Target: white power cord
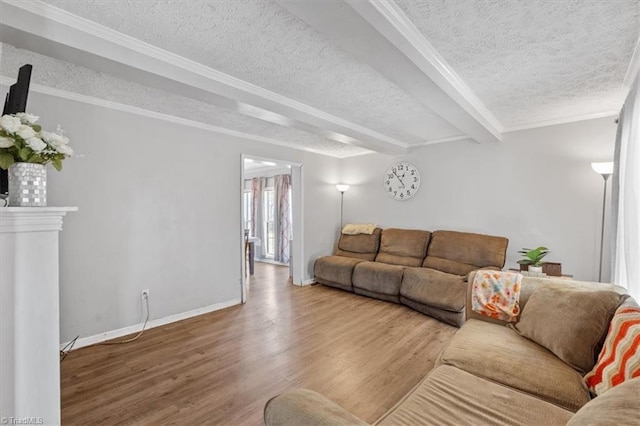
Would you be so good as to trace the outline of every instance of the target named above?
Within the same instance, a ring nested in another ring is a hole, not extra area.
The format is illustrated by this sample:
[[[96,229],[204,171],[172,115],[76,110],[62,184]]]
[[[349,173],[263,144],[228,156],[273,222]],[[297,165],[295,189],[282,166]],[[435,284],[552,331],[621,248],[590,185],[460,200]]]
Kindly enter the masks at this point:
[[[146,308],[147,314],[143,326],[141,330],[138,334],[131,338],[124,340],[120,341],[116,341],[96,343],[95,345],[112,345],[129,343],[134,341],[142,335],[145,330],[150,314],[149,305],[148,294],[145,294],[144,297]]]

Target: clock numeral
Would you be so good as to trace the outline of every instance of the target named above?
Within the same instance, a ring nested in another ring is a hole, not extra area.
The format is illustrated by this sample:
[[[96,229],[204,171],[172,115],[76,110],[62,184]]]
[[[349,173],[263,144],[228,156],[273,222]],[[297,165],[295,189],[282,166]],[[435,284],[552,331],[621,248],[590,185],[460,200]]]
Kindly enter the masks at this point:
[[[394,196],[397,195],[397,191],[394,191]]]
[[[415,189],[415,185],[413,183],[411,186],[411,189]]]
[[[412,193],[411,192],[410,190],[407,190],[407,194],[408,196]]]
[[[415,176],[413,179],[414,182],[417,182],[417,178]]]
[[[399,170],[404,170],[404,167],[401,163],[398,167]]]
[[[386,183],[388,186],[390,184],[390,180],[387,180]]]
[[[404,198],[404,193],[400,193],[400,198]]]
[[[411,174],[412,176],[415,175],[415,170],[411,170]]]

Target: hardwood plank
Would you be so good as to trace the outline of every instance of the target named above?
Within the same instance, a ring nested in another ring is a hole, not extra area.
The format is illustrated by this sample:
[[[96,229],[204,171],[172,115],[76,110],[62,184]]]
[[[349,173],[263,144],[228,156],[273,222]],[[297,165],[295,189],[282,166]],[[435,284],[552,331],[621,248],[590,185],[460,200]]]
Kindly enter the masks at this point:
[[[433,366],[437,356],[455,332],[455,328],[401,306],[322,286],[295,287],[291,285],[286,267],[256,263],[256,273],[250,278],[248,303],[148,330],[134,343],[111,346],[94,346],[73,351],[61,365],[62,419],[65,425],[110,424],[154,425],[163,424],[262,424],[262,411],[268,399],[286,390],[304,387],[320,392],[368,422],[376,420],[422,379]]]

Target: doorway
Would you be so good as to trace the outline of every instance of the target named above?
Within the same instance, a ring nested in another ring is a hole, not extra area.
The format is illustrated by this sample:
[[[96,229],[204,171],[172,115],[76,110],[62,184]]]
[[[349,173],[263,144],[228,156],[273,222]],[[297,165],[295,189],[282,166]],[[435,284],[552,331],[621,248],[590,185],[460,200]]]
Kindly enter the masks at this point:
[[[302,236],[301,227],[298,223],[301,219],[301,193],[299,189],[301,178],[301,165],[282,160],[242,155],[242,176],[241,180],[242,196],[241,216],[242,240],[242,302],[246,302],[250,290],[249,283],[256,270],[256,264],[272,264],[287,268],[295,284],[296,269],[293,259],[301,259],[301,245],[294,236]],[[300,257],[296,256],[300,252]]]

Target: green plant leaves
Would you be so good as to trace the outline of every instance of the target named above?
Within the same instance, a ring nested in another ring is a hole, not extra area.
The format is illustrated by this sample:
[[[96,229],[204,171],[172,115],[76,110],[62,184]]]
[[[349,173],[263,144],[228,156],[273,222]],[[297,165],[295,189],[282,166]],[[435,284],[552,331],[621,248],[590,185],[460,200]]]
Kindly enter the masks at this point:
[[[7,170],[15,161],[13,157],[14,156],[7,152],[0,152],[0,168]]]
[[[544,262],[542,260],[550,251],[545,247],[541,246],[534,249],[529,249],[525,248],[517,252],[526,258],[518,261],[517,263],[521,264],[537,266],[541,266]]]
[[[55,158],[53,159],[52,160],[52,164],[57,171],[61,171],[63,166],[62,167],[62,162],[60,158]]]
[[[20,149],[18,153],[20,159],[26,162],[28,161],[30,157],[33,152],[34,151],[27,147],[24,147]]]

